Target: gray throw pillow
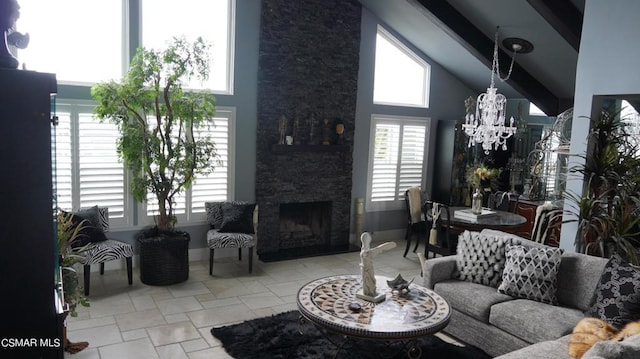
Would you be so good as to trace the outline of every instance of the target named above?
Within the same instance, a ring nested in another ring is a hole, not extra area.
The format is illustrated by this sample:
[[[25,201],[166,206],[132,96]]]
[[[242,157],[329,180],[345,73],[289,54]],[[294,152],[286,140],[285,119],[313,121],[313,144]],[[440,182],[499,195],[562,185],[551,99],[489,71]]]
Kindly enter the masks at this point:
[[[501,284],[506,259],[505,252],[507,244],[513,244],[516,239],[507,236],[491,235],[486,235],[476,232],[465,231],[459,236],[456,257],[457,270],[456,277],[461,280],[486,285],[496,288]]]
[[[507,245],[506,250],[506,262],[503,274],[502,283],[498,288],[498,292],[518,298],[523,298],[550,304],[557,305],[558,302],[556,294],[557,288],[557,277],[562,255],[562,250],[558,248],[546,247],[547,248],[527,247],[520,245]]]

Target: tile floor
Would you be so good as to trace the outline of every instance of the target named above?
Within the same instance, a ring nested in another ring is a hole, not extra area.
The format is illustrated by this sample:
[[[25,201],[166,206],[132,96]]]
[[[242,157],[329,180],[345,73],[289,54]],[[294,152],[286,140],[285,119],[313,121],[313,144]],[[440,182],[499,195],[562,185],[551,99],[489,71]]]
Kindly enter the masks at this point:
[[[267,263],[254,261],[253,273],[249,274],[245,254],[242,263],[231,257],[216,259],[213,276],[208,275],[208,261],[190,262],[189,281],[169,286],[148,286],[140,282],[138,274],[134,269],[134,282],[132,286],[127,286],[126,273],[122,270],[106,271],[102,277],[96,272],[92,273],[91,284],[91,307],[78,307],[78,316],[67,320],[68,336],[71,341],[89,341],[90,347],[75,355],[65,354],[65,358],[83,359],[165,358],[169,359],[229,358],[219,342],[209,333],[212,327],[225,325],[296,309],[296,293],[302,285],[316,278],[339,274],[359,274],[359,252]],[[400,272],[405,278],[420,277],[419,259],[412,253],[403,259],[404,240],[400,240],[393,250],[378,255],[374,260],[376,274],[393,277]],[[451,338],[441,335],[444,339],[454,342]]]

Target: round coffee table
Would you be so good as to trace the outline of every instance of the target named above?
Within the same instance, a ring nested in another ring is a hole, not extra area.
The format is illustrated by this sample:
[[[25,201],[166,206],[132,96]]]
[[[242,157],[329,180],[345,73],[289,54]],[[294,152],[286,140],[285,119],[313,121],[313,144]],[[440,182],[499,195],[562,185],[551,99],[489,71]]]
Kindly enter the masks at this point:
[[[367,339],[409,342],[407,353],[410,357],[418,357],[422,354],[416,338],[434,334],[443,329],[450,322],[451,309],[446,300],[432,290],[416,284],[411,284],[408,293],[400,295],[389,288],[386,281],[392,279],[376,275],[377,293],[386,293],[386,300],[376,304],[357,298],[355,293],[362,288],[361,275],[341,275],[322,278],[306,283],[298,292],[297,305],[301,315],[301,325],[305,320],[313,323],[316,327],[346,336]],[[352,303],[356,303],[362,308],[358,311],[349,308]]]

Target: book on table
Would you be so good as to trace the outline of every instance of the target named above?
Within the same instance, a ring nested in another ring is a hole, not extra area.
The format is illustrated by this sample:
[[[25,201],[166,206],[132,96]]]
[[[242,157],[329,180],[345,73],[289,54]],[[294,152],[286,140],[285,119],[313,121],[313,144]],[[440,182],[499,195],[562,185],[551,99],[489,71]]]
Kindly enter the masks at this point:
[[[470,208],[468,209],[463,209],[454,211],[454,217],[457,218],[469,220],[476,220],[481,218],[485,218],[493,216],[497,213],[496,212],[486,208],[482,208],[482,212],[480,213],[474,213]]]

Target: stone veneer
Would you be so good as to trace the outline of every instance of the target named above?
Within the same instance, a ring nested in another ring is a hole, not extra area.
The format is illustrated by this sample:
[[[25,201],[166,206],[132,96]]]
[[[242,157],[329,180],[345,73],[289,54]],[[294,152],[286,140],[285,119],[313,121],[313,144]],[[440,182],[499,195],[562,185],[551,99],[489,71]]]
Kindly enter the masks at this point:
[[[282,251],[279,236],[279,208],[281,203],[331,201],[331,233],[328,247],[349,246],[353,150],[360,40],[361,6],[357,0],[262,0],[258,82],[258,116],[256,172],[256,201],[259,205],[259,234],[257,246],[258,256],[273,257]],[[298,144],[286,147],[283,152],[274,151],[273,146],[279,142],[279,118],[284,115],[288,120],[287,134],[291,136],[294,118],[299,118]],[[331,149],[319,144],[322,137],[322,121],[325,117],[331,120]],[[335,123],[339,119],[345,125],[343,146],[336,146]],[[314,144],[309,144],[312,131]],[[313,126],[309,125],[313,115]]]

